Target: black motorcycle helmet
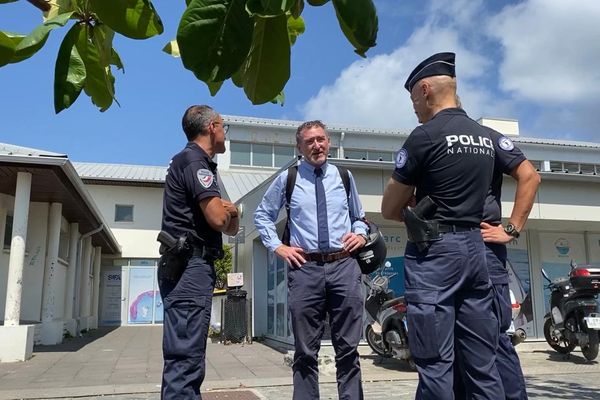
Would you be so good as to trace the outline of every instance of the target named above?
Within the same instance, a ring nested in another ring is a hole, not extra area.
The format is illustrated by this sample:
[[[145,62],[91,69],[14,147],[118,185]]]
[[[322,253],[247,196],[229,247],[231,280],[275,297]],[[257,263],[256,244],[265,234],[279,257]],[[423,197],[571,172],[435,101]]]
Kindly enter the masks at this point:
[[[365,221],[369,228],[369,232],[367,236],[367,241],[364,247],[360,248],[355,255],[357,261],[363,274],[369,274],[373,272],[384,263],[387,255],[387,248],[382,234],[377,226],[373,223],[369,221]]]

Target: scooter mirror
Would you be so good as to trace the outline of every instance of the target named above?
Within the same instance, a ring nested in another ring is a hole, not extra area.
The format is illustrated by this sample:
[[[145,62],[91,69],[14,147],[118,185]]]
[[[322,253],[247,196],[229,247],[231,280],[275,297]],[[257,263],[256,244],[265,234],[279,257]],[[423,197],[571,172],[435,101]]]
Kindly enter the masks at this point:
[[[572,271],[574,269],[577,268],[577,263],[572,259],[571,258],[570,265]]]
[[[545,279],[549,282],[551,282],[551,280],[548,276],[544,269],[542,267],[541,272],[542,274]]]

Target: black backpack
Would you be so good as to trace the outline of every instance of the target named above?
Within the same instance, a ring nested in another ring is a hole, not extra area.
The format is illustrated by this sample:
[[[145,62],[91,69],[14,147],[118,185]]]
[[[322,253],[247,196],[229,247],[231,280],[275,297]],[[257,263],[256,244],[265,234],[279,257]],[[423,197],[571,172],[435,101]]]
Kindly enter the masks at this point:
[[[282,243],[289,246],[290,234],[290,206],[292,194],[295,186],[296,177],[297,177],[298,166],[296,165],[289,168],[287,177],[285,193],[286,195],[286,202],[285,207],[287,214],[287,218],[286,223],[282,237]],[[350,181],[348,169],[344,167],[336,166],[340,174],[344,188],[345,188],[347,199],[349,199],[350,191]]]

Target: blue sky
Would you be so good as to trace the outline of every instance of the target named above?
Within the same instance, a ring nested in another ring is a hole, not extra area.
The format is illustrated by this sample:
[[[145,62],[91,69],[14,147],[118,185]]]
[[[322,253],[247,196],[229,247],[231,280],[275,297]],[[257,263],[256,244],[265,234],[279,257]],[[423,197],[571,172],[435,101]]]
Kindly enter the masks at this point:
[[[292,76],[285,89],[286,101],[283,107],[272,104],[253,106],[239,89],[227,82],[216,97],[211,97],[205,85],[183,68],[180,61],[161,52],[163,45],[175,37],[178,22],[185,5],[185,0],[153,0],[165,26],[165,33],[145,41],[135,41],[117,36],[115,46],[125,66],[125,74],[115,70],[117,104],[101,114],[83,93],[71,108],[55,115],[53,109],[53,79],[55,58],[66,29],[56,29],[42,50],[24,62],[0,68],[0,142],[38,148],[67,154],[74,161],[164,165],[185,143],[180,123],[183,112],[190,104],[210,104],[222,114],[300,120],[319,118],[328,123],[374,128],[388,128],[409,131],[417,124],[404,83],[409,73],[421,60],[438,51],[453,51],[457,53],[458,90],[465,109],[475,119],[483,116],[518,119],[522,136],[600,142],[600,31],[597,27],[600,16],[600,0],[541,0],[509,1],[457,0],[375,0],[380,22],[378,45],[369,51],[367,60],[358,57],[341,33],[331,4],[305,8],[306,33],[299,38],[292,50]],[[0,6],[0,29],[27,34],[42,20],[39,11],[25,1]]]

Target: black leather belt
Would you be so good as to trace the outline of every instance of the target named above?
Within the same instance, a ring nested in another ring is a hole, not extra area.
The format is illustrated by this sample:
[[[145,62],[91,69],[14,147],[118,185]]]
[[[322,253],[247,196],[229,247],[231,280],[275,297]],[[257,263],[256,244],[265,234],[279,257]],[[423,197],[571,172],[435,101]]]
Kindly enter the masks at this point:
[[[450,224],[438,224],[438,232],[441,233],[462,232],[466,232],[471,231],[480,230],[480,227],[472,226],[448,225]]]
[[[207,261],[212,261],[223,258],[224,254],[223,250],[218,248],[203,246],[193,245],[193,250],[192,255],[197,257],[201,257]]]
[[[307,253],[303,256],[307,261],[320,262],[320,263],[331,262],[346,258],[350,256],[349,252],[345,250],[329,253],[321,253],[317,252],[311,253]]]

